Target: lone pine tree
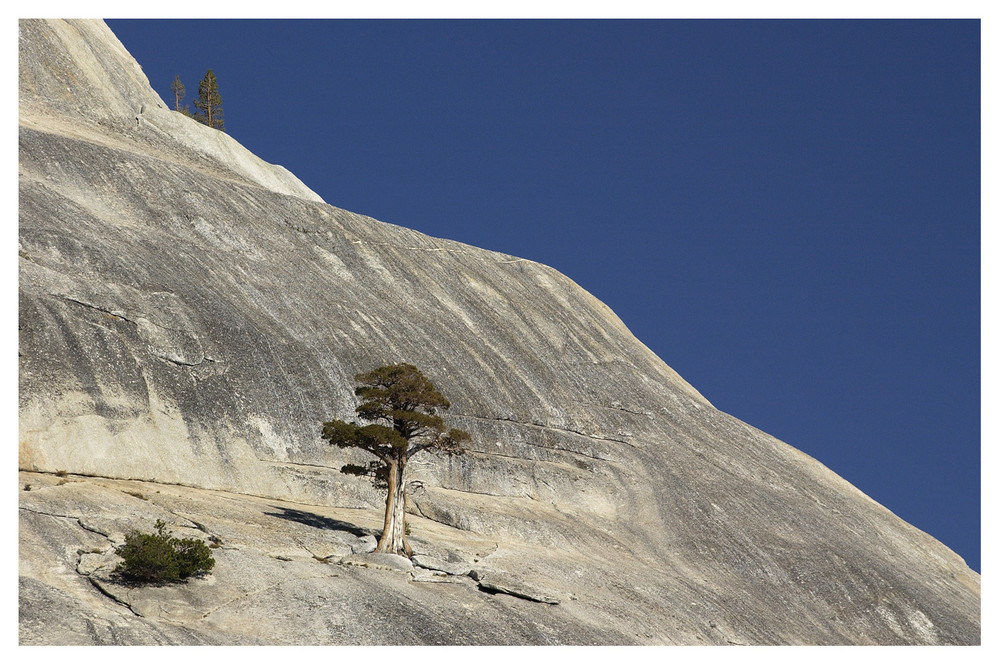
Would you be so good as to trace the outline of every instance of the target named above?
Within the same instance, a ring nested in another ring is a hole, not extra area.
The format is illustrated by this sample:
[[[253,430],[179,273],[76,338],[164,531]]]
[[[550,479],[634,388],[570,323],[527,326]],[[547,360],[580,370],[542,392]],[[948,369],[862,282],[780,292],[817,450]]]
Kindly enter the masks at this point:
[[[201,122],[220,131],[225,131],[221,97],[218,90],[218,85],[216,77],[210,68],[199,84],[199,97],[192,103],[200,112],[194,117]]]
[[[369,477],[376,486],[387,490],[384,527],[375,551],[409,556],[413,553],[406,539],[404,518],[405,496],[405,468],[409,459],[421,451],[434,449],[450,454],[461,453],[461,443],[470,439],[470,434],[460,429],[445,429],[443,420],[437,413],[450,407],[450,403],[416,367],[410,364],[402,363],[380,367],[370,372],[357,374],[355,394],[362,400],[355,410],[358,416],[371,424],[364,425],[337,420],[323,423],[322,438],[341,448],[359,448],[378,458],[365,465],[346,464],[341,469],[342,473]]]
[[[180,113],[188,117],[198,119],[190,110],[188,104],[181,108],[181,102],[185,99],[186,89],[178,74],[171,84],[171,90],[175,96],[175,110]]]
[[[181,103],[185,96],[186,90],[178,75],[176,75],[174,80],[171,84],[171,90],[175,96],[175,110],[180,111],[181,109]]]

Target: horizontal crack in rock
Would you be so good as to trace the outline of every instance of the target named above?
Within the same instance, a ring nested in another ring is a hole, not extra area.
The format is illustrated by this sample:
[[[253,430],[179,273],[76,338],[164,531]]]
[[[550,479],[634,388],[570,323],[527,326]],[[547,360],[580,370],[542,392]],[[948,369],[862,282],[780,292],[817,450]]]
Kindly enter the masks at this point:
[[[187,362],[171,358],[158,353],[153,352],[155,356],[163,360],[179,366],[193,367],[201,365],[204,362],[205,358],[203,358],[196,362]]]
[[[481,579],[478,583],[479,589],[487,593],[494,594],[504,594],[538,603],[553,605],[558,605],[560,601],[552,597],[531,591],[516,589],[506,584],[499,582],[491,582],[487,579]]]
[[[489,451],[480,451],[466,450],[463,454],[479,455],[510,459],[515,459],[527,462],[536,463],[561,464],[561,462],[549,462],[546,460],[538,460],[519,456],[500,453]],[[586,453],[563,448],[528,443],[524,444],[541,449],[568,453],[596,461],[609,462],[617,461],[609,459],[586,454]]]
[[[74,521],[83,529],[87,531],[101,536],[106,538],[110,538],[110,534],[99,530],[97,528],[90,526],[83,522],[81,517],[69,515],[65,515],[47,512],[23,506],[19,506],[19,510],[52,517]]]
[[[648,411],[639,411],[627,408],[623,406],[607,405],[576,401],[573,403],[586,407],[593,407],[622,412],[634,415],[642,416],[650,418],[654,418],[655,414]]]
[[[339,472],[339,468],[320,464],[307,463],[275,460],[270,460],[263,458],[257,457],[258,461],[268,464],[279,466],[287,466],[300,467],[315,468],[335,471]]]
[[[124,315],[124,313],[112,310],[83,301],[67,296],[57,294],[53,294],[54,297],[70,302],[98,311],[132,323],[138,325],[136,322]]]
[[[467,414],[452,413],[451,416],[459,416],[472,419],[492,421],[507,422],[523,426],[574,434],[582,437],[602,441],[620,443],[637,448],[636,444],[626,440],[595,435],[564,427],[558,427],[550,425],[544,425],[536,423],[529,423],[509,418],[498,416],[486,417],[488,416],[478,416]],[[547,448],[555,450],[562,450],[566,452],[578,452],[565,449],[555,448],[529,443],[527,445],[543,448]]]

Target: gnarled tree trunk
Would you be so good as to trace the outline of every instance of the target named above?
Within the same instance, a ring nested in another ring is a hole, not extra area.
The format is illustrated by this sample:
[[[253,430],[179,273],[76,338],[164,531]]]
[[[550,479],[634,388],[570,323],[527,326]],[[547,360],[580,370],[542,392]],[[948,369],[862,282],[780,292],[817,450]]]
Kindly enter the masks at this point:
[[[405,457],[400,453],[391,458],[388,471],[388,490],[386,502],[386,509],[383,530],[375,551],[385,553],[393,553],[408,557],[412,555],[412,550],[405,538],[405,485],[403,481],[403,473],[405,466]]]

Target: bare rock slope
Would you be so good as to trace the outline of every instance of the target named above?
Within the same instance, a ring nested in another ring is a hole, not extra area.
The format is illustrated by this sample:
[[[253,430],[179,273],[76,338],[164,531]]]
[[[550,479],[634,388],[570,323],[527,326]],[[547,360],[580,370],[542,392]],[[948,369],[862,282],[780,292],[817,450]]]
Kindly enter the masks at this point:
[[[101,21],[20,21],[19,287],[20,636],[25,644],[774,644],[971,644],[980,640],[980,578],[944,545],[904,522],[803,453],[717,410],[633,336],[609,309],[557,271],[540,264],[420,234],[327,205],[286,170],[260,161],[231,138],[167,110],[127,51]],[[337,472],[350,457],[319,439],[320,421],[353,415],[352,376],[383,363],[414,362],[453,401],[450,423],[474,434],[468,455],[414,459],[409,520],[415,559],[371,555],[383,498],[364,482]],[[161,518],[177,533],[213,537],[217,566],[211,575],[178,587],[128,588],[115,583],[113,548],[130,528],[148,529]]]

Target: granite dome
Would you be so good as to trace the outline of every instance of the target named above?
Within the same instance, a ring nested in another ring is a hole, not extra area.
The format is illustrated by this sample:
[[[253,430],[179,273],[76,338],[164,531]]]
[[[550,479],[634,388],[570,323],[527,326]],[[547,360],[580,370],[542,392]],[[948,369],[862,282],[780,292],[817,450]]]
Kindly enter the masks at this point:
[[[806,454],[718,410],[629,332],[609,308],[551,267],[430,236],[329,206],[282,167],[264,163],[230,137],[167,110],[127,51],[101,21],[20,21],[19,26],[19,300],[20,634],[22,644],[974,644],[980,640],[980,577],[942,543],[904,522]],[[410,471],[413,562],[369,555],[381,518],[381,497],[365,481],[337,473],[349,454],[320,440],[319,422],[353,415],[353,374],[395,361],[417,364],[452,403],[448,422],[474,435],[466,456],[415,458]],[[148,529],[159,518],[179,533],[220,539],[213,576],[177,588],[131,589],[112,580],[113,548],[130,528]]]

